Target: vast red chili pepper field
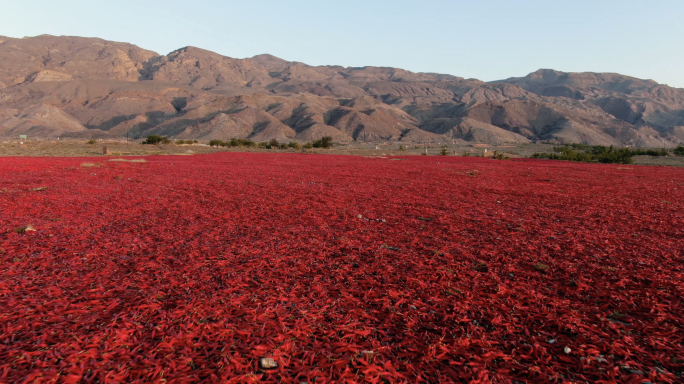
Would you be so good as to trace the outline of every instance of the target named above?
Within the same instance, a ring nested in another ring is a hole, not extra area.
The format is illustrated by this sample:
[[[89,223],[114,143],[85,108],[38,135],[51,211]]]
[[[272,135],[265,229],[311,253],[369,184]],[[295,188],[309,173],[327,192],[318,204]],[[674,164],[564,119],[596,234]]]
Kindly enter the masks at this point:
[[[684,363],[684,169],[532,160],[501,161],[467,157],[378,158],[301,154],[223,153],[192,156],[149,156],[143,162],[109,161],[105,158],[0,158],[0,382],[5,383],[279,383],[440,383],[683,382]],[[278,366],[269,370],[259,365],[262,358],[272,358]]]

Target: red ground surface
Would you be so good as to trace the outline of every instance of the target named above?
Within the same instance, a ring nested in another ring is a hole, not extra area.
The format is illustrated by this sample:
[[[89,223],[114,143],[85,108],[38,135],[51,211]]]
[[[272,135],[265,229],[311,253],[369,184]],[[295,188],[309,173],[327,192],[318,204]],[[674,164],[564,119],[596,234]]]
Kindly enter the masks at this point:
[[[148,157],[146,164],[72,158],[0,158],[0,383],[47,382],[79,383],[302,382],[681,382],[684,369],[684,169],[521,160],[509,161],[461,157],[418,157],[391,159],[317,155],[228,153],[215,155]],[[260,357],[274,357],[280,368],[264,372],[257,365]],[[17,233],[30,223],[37,230]]]

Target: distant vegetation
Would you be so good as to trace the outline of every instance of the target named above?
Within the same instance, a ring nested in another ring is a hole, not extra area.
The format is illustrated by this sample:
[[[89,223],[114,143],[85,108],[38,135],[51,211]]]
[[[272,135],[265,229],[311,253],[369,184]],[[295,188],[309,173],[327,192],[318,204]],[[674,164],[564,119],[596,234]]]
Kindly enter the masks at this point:
[[[163,144],[167,144],[171,143],[171,140],[166,137],[157,135],[149,135],[146,140],[142,142],[143,145],[147,145],[149,144],[154,145]]]
[[[674,150],[674,154],[680,156],[684,156],[684,146],[680,145]]]
[[[333,147],[333,138],[329,136],[326,136],[319,140],[313,141],[312,146],[314,148],[324,148],[328,149]]]
[[[267,142],[256,142],[246,139],[238,139],[234,138],[229,141],[224,141],[216,139],[210,141],[208,145],[219,147],[255,147],[265,149],[299,149],[303,147],[298,142],[281,143],[274,139]],[[332,148],[333,146],[332,137],[323,137],[322,139],[310,142],[304,145],[304,148]]]
[[[493,154],[492,158],[496,160],[507,160],[510,158],[507,156],[503,153],[501,153],[495,150]]]
[[[196,140],[177,140],[176,143],[178,145],[189,144],[193,144],[200,143]]]
[[[651,149],[647,150],[643,149],[619,148],[600,146],[590,146],[582,144],[568,144],[553,148],[555,153],[536,153],[531,157],[536,158],[558,160],[564,160],[580,162],[615,163],[624,164],[630,164],[633,162],[632,157],[641,155],[656,156],[666,156],[670,153],[664,149]],[[676,155],[679,148],[675,150]],[[684,147],[681,151],[684,152]]]

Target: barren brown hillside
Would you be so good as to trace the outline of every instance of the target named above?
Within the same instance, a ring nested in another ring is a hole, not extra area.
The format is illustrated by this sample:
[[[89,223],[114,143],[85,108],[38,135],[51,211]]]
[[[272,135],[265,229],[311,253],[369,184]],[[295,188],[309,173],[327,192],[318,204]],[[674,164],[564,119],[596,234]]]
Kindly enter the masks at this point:
[[[380,141],[435,142],[459,140],[494,143],[522,143],[542,141],[668,147],[684,143],[684,90],[617,74],[595,73],[565,73],[552,70],[540,70],[527,76],[489,83],[447,75],[411,72],[397,68],[321,66],[286,61],[270,55],[260,55],[247,59],[235,59],[197,48],[185,47],[164,56],[132,45],[92,38],[44,36],[19,39],[0,37],[0,136],[28,135],[46,137],[143,137],[149,134],[159,134],[181,139],[228,139],[234,137],[263,141],[272,139],[306,141],[332,135],[337,141]]]

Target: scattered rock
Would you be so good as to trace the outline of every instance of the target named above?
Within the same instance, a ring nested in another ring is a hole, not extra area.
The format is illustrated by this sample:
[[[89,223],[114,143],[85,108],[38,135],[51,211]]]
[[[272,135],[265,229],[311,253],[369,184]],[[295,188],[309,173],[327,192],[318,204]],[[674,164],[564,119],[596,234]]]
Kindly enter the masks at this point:
[[[555,344],[556,342],[556,340],[555,339],[552,339],[548,340],[548,343],[551,344]]]
[[[568,347],[565,347],[564,349],[564,353],[566,354],[570,354],[572,350]]]
[[[364,217],[360,214],[359,214],[356,216],[358,219],[362,219]]]
[[[47,187],[36,187],[38,188],[33,188],[32,191],[43,191],[47,189]]]
[[[20,227],[15,229],[14,232],[18,233],[35,232],[36,230],[30,223],[29,225]]]
[[[278,368],[278,363],[272,358],[261,358],[259,361],[259,367],[262,369],[274,369]]]
[[[413,305],[410,305],[410,308],[413,310],[417,310],[417,307]]]

